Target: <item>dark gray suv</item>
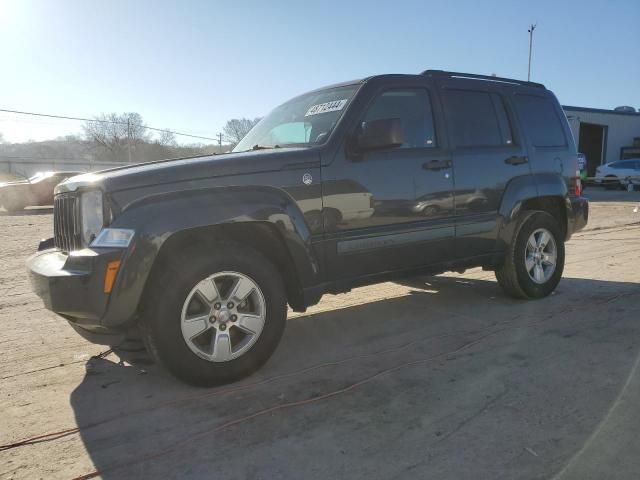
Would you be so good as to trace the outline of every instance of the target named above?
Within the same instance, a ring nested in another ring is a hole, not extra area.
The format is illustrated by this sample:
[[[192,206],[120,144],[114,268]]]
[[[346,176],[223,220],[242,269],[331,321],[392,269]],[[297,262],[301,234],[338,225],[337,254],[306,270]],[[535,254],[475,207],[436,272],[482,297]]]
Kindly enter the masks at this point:
[[[285,328],[287,305],[299,312],[318,302],[323,294],[345,292],[356,286],[419,273],[433,274],[479,266],[495,271],[499,283],[509,296],[526,299],[543,298],[557,287],[563,271],[566,240],[588,222],[588,203],[581,195],[576,149],[566,118],[554,95],[542,85],[504,78],[429,70],[417,75],[382,75],[323,88],[296,97],[273,110],[229,154],[153,162],[74,177],[56,187],[53,236],[27,261],[33,286],[48,308],[65,318],[81,335],[95,342],[116,345],[127,336],[140,334],[152,355],[176,376],[192,384],[211,385],[237,380],[259,368],[275,350]]]

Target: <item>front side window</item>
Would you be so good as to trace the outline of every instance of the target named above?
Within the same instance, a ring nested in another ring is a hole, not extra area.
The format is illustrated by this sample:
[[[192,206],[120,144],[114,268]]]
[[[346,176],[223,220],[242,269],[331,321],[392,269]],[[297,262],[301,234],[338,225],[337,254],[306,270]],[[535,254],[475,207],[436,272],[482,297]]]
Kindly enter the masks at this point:
[[[404,136],[404,142],[400,148],[432,148],[436,146],[435,130],[433,116],[428,92],[424,89],[396,89],[383,92],[371,103],[362,121],[369,122],[374,120],[391,119],[395,118],[400,119]]]
[[[638,167],[639,162],[633,160],[629,160],[628,162],[627,160],[626,167],[624,168],[632,170],[639,168]]]
[[[629,169],[633,168],[633,166],[634,162],[628,161],[619,161],[621,162],[616,162],[612,164],[611,163],[611,168],[616,169]]]
[[[339,87],[316,91],[297,97],[276,108],[260,121],[234,148],[233,152],[245,151],[260,147],[267,148],[294,146],[310,146],[324,143],[342,115],[347,108],[359,85],[350,85],[343,87]]]
[[[509,145],[513,143],[511,128],[502,98],[498,94],[480,91],[451,89],[444,93],[454,144],[458,147],[491,147]]]

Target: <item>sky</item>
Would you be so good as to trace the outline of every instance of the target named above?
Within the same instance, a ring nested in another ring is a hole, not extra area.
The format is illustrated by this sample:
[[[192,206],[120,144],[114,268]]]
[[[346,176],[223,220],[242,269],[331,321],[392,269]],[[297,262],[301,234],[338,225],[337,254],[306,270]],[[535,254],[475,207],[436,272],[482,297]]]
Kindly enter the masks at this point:
[[[544,83],[566,105],[602,108],[630,105],[640,109],[640,0],[578,1],[551,0],[503,1],[410,0],[376,1],[325,0],[312,2],[278,0],[192,1],[60,0],[0,0],[0,108],[87,118],[107,112],[139,112],[150,126],[214,138],[229,118],[262,116],[290,97],[324,85],[384,73],[417,73],[427,69],[442,69],[526,79],[528,56],[528,25],[536,22],[531,80]],[[0,113],[0,131],[8,142],[42,140],[80,132],[80,122],[39,118]],[[180,142],[189,143],[195,140],[178,136]]]

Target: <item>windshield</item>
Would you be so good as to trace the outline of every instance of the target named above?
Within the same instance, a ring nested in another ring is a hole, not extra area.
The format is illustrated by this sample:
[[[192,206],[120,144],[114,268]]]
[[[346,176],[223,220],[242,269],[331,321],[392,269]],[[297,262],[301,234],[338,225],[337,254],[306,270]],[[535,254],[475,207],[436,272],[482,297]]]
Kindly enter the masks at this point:
[[[308,146],[324,143],[348,105],[359,85],[331,88],[310,93],[297,97],[279,106],[265,117],[238,143],[232,152],[239,152],[261,147]]]

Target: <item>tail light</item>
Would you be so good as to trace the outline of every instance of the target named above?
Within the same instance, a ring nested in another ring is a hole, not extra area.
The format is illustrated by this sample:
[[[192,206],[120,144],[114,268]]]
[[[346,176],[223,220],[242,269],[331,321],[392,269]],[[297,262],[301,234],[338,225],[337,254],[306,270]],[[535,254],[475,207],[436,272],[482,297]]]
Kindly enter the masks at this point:
[[[578,169],[576,172],[574,193],[576,197],[580,197],[582,193],[582,188],[581,181],[580,172]]]

